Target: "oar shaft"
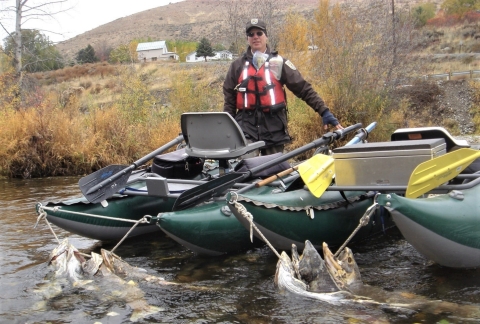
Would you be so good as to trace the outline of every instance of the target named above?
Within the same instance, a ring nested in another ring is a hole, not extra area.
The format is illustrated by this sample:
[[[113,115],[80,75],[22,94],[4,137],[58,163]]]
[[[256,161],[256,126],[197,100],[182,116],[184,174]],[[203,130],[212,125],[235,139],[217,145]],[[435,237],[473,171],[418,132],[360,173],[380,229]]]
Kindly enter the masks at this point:
[[[295,166],[290,168],[276,174],[260,181],[255,184],[255,187],[260,187],[270,183],[280,178],[289,174],[298,169],[298,166]]]
[[[345,135],[350,133],[361,128],[362,124],[358,123],[337,131],[327,133],[320,138],[315,140],[312,142],[282,155],[259,166],[253,168],[246,174],[245,178],[248,178],[250,175],[269,168],[296,156],[308,151],[308,150],[316,148],[322,145],[329,144],[336,140],[342,139]]]
[[[173,140],[167,143],[161,147],[136,161],[131,165],[120,171],[116,173],[112,176],[106,179],[89,189],[86,193],[86,196],[100,189],[123,176],[129,173],[140,165],[148,161],[157,155],[161,153],[175,145],[180,144],[183,140],[183,134]]]
[[[373,122],[363,129],[360,129],[352,140],[349,141],[345,146],[356,144],[366,139],[367,138],[369,133],[376,127],[377,123],[378,122]]]
[[[236,183],[241,182],[257,172],[267,169],[307,151],[318,147],[322,145],[329,144],[336,140],[343,138],[345,135],[362,127],[361,122],[341,130],[337,130],[326,134],[321,138],[301,147],[282,155],[270,161],[251,169],[245,173],[229,173],[222,177],[210,181],[204,184],[186,191],[182,193],[175,203],[172,209],[173,211],[185,209],[208,199],[212,196],[210,193],[218,193],[227,189]],[[251,188],[256,187],[254,183],[239,190],[238,193],[247,191]]]
[[[364,128],[358,129],[357,133],[353,139],[348,142],[345,146],[346,146],[358,143],[365,139],[372,130],[376,127],[377,123],[378,122],[372,122],[371,124]],[[255,186],[257,188],[268,184],[272,182],[297,170],[299,166],[298,165],[291,168],[285,170],[279,173],[262,180],[256,183]]]

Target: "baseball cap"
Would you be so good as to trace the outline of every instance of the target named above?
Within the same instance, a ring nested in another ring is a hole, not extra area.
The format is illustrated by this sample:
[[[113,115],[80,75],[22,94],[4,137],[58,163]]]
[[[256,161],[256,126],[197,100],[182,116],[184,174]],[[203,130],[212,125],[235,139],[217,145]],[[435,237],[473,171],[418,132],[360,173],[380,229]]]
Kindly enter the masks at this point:
[[[266,33],[267,31],[266,27],[266,23],[262,20],[255,18],[253,18],[248,21],[246,25],[246,32],[248,33],[251,28],[258,28],[262,30]]]

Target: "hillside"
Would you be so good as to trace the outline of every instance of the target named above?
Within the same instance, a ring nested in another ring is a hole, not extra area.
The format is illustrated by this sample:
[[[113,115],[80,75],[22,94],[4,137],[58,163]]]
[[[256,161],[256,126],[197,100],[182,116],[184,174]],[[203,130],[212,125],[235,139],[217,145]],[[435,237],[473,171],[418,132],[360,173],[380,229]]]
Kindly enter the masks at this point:
[[[157,40],[200,40],[203,36],[221,43],[229,44],[222,29],[224,15],[218,0],[186,0],[144,11],[127,17],[120,18],[79,35],[56,45],[59,50],[65,57],[70,57],[89,44],[95,47],[103,43],[109,46],[114,47],[133,39],[150,37]],[[312,11],[318,4],[318,0],[293,0],[285,10],[304,12]]]
[[[199,41],[203,36],[217,43],[222,43],[227,46],[230,42],[223,31],[224,17],[223,9],[218,0],[185,0],[180,2],[174,3],[148,10],[115,20],[109,23],[105,24],[58,44],[57,47],[64,56],[70,58],[74,56],[80,49],[84,48],[89,44],[95,48],[104,45],[114,47],[136,38],[145,38],[150,37],[156,40],[188,40]],[[311,14],[318,5],[320,0],[290,0],[285,8],[281,8],[283,12],[291,11],[300,12],[306,15]],[[409,7],[421,2],[420,0],[395,0],[396,8]],[[362,0],[330,0],[331,4],[340,3],[355,7],[362,5]],[[432,1],[439,6],[441,0]]]

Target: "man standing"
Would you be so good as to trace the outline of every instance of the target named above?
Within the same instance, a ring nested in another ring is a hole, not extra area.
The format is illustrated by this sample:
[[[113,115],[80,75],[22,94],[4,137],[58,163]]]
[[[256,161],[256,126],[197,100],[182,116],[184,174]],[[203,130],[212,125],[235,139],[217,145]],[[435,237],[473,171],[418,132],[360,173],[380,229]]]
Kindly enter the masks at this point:
[[[246,52],[231,64],[223,86],[224,98],[224,111],[229,113],[236,119],[249,141],[265,141],[266,146],[261,149],[261,155],[267,155],[283,151],[285,144],[290,142],[291,138],[288,132],[286,105],[286,96],[283,86],[287,87],[290,91],[303,100],[322,117],[325,130],[330,124],[338,129],[343,129],[321,98],[290,61],[284,59],[276,52],[272,52],[268,44],[267,30],[265,22],[259,19],[251,19],[246,25],[247,40],[249,45]]]

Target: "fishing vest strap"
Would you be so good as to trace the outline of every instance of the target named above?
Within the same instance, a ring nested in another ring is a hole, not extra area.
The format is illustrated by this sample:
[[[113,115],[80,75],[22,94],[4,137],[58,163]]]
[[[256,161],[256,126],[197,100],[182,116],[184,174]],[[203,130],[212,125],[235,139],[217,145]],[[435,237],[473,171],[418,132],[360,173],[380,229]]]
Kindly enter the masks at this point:
[[[267,91],[271,101],[272,105],[272,106],[276,105],[275,95],[273,90],[274,86],[272,83],[270,71],[269,66],[269,62],[268,60],[264,63],[265,67],[265,77],[267,85],[264,90]]]

